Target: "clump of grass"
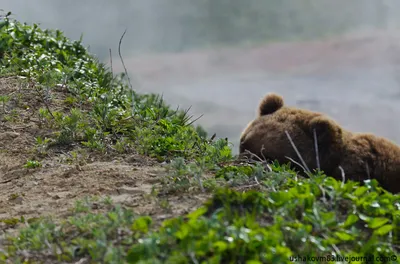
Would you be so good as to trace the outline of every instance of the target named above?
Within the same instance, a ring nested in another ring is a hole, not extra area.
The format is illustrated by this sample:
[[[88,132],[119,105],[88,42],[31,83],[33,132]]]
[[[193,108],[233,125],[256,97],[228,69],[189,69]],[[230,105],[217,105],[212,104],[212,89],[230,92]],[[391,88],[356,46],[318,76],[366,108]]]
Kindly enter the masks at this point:
[[[3,115],[6,111],[6,105],[10,99],[10,97],[5,95],[1,95],[0,98],[1,106],[1,108]]]
[[[13,73],[24,78],[28,87],[43,102],[38,114],[41,128],[48,128],[53,130],[52,146],[74,147],[79,146],[104,153],[109,153],[115,150],[121,153],[135,152],[156,158],[161,161],[179,157],[192,159],[205,150],[208,146],[205,131],[200,127],[193,127],[193,117],[189,115],[187,110],[172,110],[159,95],[152,94],[146,95],[138,94],[131,89],[125,74],[115,74],[107,67],[90,54],[82,44],[82,40],[72,41],[65,37],[61,31],[57,30],[42,29],[36,24],[30,25],[22,24],[6,15],[1,21],[0,32],[0,50],[3,56],[0,62],[0,75]],[[71,110],[67,111],[56,110],[51,106],[55,103],[52,95],[61,88],[67,91],[66,99],[62,102]],[[126,144],[125,148],[116,143],[122,138]]]

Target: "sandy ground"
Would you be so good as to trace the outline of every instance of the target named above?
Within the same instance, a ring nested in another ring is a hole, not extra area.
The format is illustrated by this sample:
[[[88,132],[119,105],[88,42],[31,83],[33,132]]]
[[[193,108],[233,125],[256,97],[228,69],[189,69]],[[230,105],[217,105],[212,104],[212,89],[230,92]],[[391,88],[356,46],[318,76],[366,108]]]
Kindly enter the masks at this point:
[[[179,105],[186,108],[192,106],[191,113],[196,116],[205,115],[197,122],[202,125],[212,134],[216,132],[219,137],[228,137],[234,144],[234,149],[237,153],[237,145],[241,130],[254,117],[256,108],[261,97],[268,92],[276,92],[284,96],[286,103],[292,105],[326,113],[335,119],[346,128],[356,131],[374,133],[400,143],[400,125],[397,121],[400,111],[400,43],[399,32],[395,31],[361,33],[317,41],[282,43],[274,43],[261,46],[188,52],[179,54],[150,55],[124,59],[125,63],[137,90],[144,92],[152,92],[163,93],[165,98],[173,105]],[[118,59],[114,59],[114,69],[118,71],[123,70]]]

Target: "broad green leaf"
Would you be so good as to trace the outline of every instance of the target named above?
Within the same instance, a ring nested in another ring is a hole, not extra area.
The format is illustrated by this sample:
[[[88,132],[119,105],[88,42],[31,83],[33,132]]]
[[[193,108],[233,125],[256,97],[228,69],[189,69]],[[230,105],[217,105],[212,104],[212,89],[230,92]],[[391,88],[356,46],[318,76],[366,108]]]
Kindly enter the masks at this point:
[[[245,264],[261,264],[263,263],[257,260],[249,260],[245,262],[247,263]]]
[[[391,231],[393,230],[393,225],[389,224],[390,225],[386,225],[382,226],[374,231],[375,236],[376,235],[380,235],[382,236],[387,234]]]
[[[181,240],[185,239],[190,233],[191,231],[189,226],[185,224],[180,227],[180,231],[179,229],[175,234],[176,238],[180,239]]]
[[[374,229],[375,229],[382,226],[383,225],[385,224],[390,220],[386,218],[382,218],[378,217],[376,218],[371,218],[369,222],[368,220],[368,227]]]
[[[199,217],[203,215],[207,212],[207,208],[205,207],[201,207],[196,210],[188,214],[187,217],[191,220],[195,220],[199,218]]]
[[[143,216],[138,218],[137,218],[132,225],[131,229],[134,231],[139,231],[145,233],[147,233],[150,225],[151,225],[152,221],[151,217],[147,216]]]
[[[348,227],[356,223],[359,219],[360,218],[356,215],[354,214],[350,214],[352,215],[349,215],[343,225],[343,227]]]
[[[226,250],[227,250],[228,246],[228,244],[226,242],[222,241],[218,241],[214,243],[214,247],[218,252],[222,252]]]
[[[354,236],[347,233],[346,232],[338,231],[339,232],[335,232],[335,235],[340,239],[344,241],[347,241],[354,240],[355,237]]]
[[[364,186],[360,186],[362,187],[359,187],[355,190],[353,194],[358,197],[363,195],[364,194],[368,191],[368,188]]]

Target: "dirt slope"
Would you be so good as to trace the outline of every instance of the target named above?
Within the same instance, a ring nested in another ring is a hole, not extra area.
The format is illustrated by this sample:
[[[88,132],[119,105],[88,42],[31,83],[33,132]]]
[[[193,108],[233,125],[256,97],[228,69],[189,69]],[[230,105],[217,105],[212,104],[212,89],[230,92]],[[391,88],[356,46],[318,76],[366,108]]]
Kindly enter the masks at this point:
[[[159,220],[185,213],[199,206],[205,199],[207,195],[192,193],[190,197],[177,193],[157,197],[152,191],[153,187],[159,186],[160,180],[168,174],[162,164],[134,153],[123,156],[105,154],[101,155],[80,149],[64,149],[56,147],[45,151],[48,152],[39,158],[38,147],[35,141],[36,136],[46,137],[51,132],[40,128],[39,118],[36,113],[40,107],[45,107],[37,93],[24,82],[14,77],[0,78],[0,95],[9,95],[11,99],[6,108],[0,110],[0,220],[24,217],[28,218],[50,215],[59,219],[70,214],[70,209],[76,201],[94,195],[103,198],[108,196],[115,201],[133,209],[136,213],[150,215]],[[48,106],[54,109],[61,110],[65,107],[62,103],[66,96],[65,90],[51,93],[55,103]],[[42,166],[37,168],[24,168],[28,160],[43,159]],[[5,230],[7,226],[0,221],[0,230]]]

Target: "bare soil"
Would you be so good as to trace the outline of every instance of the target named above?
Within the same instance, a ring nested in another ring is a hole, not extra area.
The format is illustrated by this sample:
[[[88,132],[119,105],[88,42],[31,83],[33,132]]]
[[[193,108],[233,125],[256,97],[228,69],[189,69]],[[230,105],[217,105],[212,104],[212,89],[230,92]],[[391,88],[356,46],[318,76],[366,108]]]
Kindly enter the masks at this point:
[[[56,220],[69,216],[75,200],[80,200],[88,196],[96,196],[100,198],[110,197],[113,201],[133,209],[135,213],[149,215],[159,221],[174,216],[184,214],[198,207],[209,196],[205,194],[192,192],[190,196],[180,193],[158,196],[152,195],[152,189],[159,186],[160,179],[167,175],[166,169],[158,162],[134,153],[127,155],[106,154],[102,155],[78,149],[64,149],[56,147],[49,149],[42,162],[42,167],[28,169],[24,167],[27,161],[36,159],[39,155],[35,146],[35,138],[39,136],[44,137],[52,132],[41,128],[37,113],[39,108],[45,106],[39,95],[25,82],[14,77],[0,78],[0,95],[8,95],[12,98],[5,109],[0,110],[0,230],[4,231],[10,227],[1,221],[22,217],[26,219],[44,216],[53,216]],[[67,95],[65,91],[57,90],[51,93],[53,103],[48,105],[51,109],[66,110],[63,101]],[[77,151],[78,155],[74,160],[71,150]],[[15,116],[12,121],[9,116]]]

